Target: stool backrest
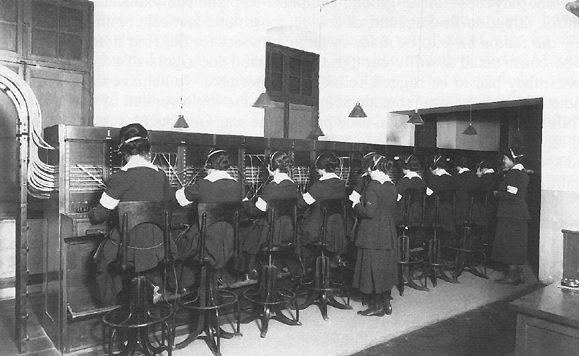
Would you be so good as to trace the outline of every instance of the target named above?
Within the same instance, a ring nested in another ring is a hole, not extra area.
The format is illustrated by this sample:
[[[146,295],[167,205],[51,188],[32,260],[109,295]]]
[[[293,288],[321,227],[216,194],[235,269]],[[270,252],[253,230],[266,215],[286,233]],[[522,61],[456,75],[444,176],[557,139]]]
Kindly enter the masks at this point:
[[[347,230],[347,223],[346,219],[347,213],[347,207],[345,199],[340,198],[338,199],[327,199],[320,202],[321,218],[321,222],[319,230],[319,235],[322,239],[322,252],[325,248],[326,244],[326,238],[327,222],[330,217],[338,214],[341,218],[344,226],[344,232],[348,231]]]
[[[454,220],[454,191],[448,189],[444,189],[446,190],[441,190],[434,193],[435,198],[434,209],[435,213],[434,216],[434,223],[437,227],[439,223],[438,219],[439,217],[439,210],[442,205],[446,203],[451,204],[452,208],[452,220]]]
[[[171,201],[125,201],[119,203],[117,208],[119,219],[121,223],[120,229],[121,241],[119,247],[119,254],[121,254],[121,269],[125,272],[128,268],[127,258],[128,254],[128,237],[130,232],[137,226],[146,223],[153,224],[159,227],[163,231],[165,255],[163,261],[165,264],[168,260],[170,255],[169,237],[170,238]]]
[[[201,235],[201,261],[206,261],[207,257],[205,253],[205,241],[208,228],[217,223],[223,222],[228,224],[233,228],[234,234],[235,253],[237,254],[240,250],[239,235],[239,214],[241,203],[239,202],[221,202],[219,203],[199,203],[197,207],[200,231]]]
[[[405,227],[409,227],[411,222],[410,221],[410,208],[414,203],[419,203],[420,209],[420,216],[419,225],[422,226],[424,225],[424,221],[425,207],[426,201],[425,188],[407,188],[404,192],[404,207],[405,207],[403,220]]]
[[[297,231],[297,198],[289,198],[285,199],[272,199],[267,202],[269,230],[268,231],[268,248],[271,252],[273,248],[273,234],[275,230],[276,223],[281,217],[288,216],[292,224],[293,233],[292,238],[292,242],[296,247],[299,242]]]

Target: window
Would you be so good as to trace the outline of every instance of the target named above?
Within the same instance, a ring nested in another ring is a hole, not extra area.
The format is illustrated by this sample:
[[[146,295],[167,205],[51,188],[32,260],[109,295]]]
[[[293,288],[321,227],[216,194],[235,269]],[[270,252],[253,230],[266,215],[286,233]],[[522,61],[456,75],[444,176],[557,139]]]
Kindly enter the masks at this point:
[[[272,100],[279,102],[305,105],[310,106],[317,106],[318,102],[318,73],[319,55],[314,53],[308,52],[267,42],[266,45],[266,67],[265,86],[268,94]]]

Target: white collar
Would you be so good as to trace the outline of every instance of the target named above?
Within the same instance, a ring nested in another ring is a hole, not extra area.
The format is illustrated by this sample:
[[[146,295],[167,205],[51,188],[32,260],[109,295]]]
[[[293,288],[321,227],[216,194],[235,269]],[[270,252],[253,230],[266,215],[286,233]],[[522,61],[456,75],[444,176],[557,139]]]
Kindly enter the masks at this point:
[[[374,171],[369,175],[373,178],[372,179],[377,181],[383,184],[386,182],[392,182],[389,176],[383,172],[381,171]]]
[[[413,171],[410,171],[403,176],[410,179],[416,177],[422,179],[422,178],[418,173]]]
[[[294,181],[289,177],[287,173],[278,172],[273,175],[273,180],[271,181],[278,184],[285,180],[288,180],[292,182]]]
[[[449,175],[450,177],[450,173],[448,173],[445,169],[440,168],[438,169],[434,172],[434,175],[438,176]]]
[[[523,165],[519,163],[519,164],[514,165],[511,169],[513,169],[520,170],[520,171],[524,170],[524,166]]]
[[[203,179],[205,179],[212,182],[223,179],[231,179],[235,181],[238,181],[230,175],[227,171],[219,170],[213,170]]]
[[[490,174],[495,173],[495,170],[491,168],[490,168],[486,170],[484,174]]]
[[[319,181],[327,180],[329,179],[336,178],[340,179],[339,178],[335,173],[331,172],[325,172],[319,179]]]
[[[145,158],[139,155],[134,155],[122,168],[121,166],[121,170],[126,171],[129,169],[133,168],[142,167],[154,169],[156,171],[158,171],[158,167],[153,164],[145,159]]]
[[[470,169],[465,167],[462,167],[458,169],[458,174],[462,174],[463,172],[470,171]]]

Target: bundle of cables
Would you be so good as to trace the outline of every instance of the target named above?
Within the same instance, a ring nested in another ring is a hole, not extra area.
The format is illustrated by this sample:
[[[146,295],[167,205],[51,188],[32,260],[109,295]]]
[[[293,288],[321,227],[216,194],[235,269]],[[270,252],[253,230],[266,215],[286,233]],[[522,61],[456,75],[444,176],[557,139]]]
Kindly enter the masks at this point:
[[[28,193],[32,196],[43,199],[49,199],[49,193],[58,189],[56,182],[56,170],[55,166],[43,163],[38,154],[38,149],[51,150],[56,149],[47,143],[39,132],[42,128],[40,107],[36,97],[28,84],[14,72],[5,66],[0,65],[0,88],[12,101],[18,113],[18,118],[20,126],[21,134],[26,134],[26,126],[28,129],[29,136],[28,187]]]

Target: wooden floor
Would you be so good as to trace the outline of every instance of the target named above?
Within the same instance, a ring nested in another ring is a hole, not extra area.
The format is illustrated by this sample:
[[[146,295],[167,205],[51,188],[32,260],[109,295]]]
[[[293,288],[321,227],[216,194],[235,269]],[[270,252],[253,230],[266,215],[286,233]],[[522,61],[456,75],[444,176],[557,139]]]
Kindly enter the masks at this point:
[[[514,338],[515,314],[507,308],[508,302],[537,288],[536,279],[523,286],[503,286],[465,273],[457,286],[442,282],[427,293],[407,289],[403,298],[394,293],[394,315],[378,318],[356,316],[356,311],[363,308],[357,300],[352,301],[354,310],[346,311],[329,308],[329,321],[323,321],[317,308],[313,306],[303,311],[300,316],[301,326],[287,326],[273,321],[270,325],[270,330],[266,338],[261,339],[256,324],[242,325],[243,337],[222,341],[222,355],[229,355],[315,355],[347,355],[364,356],[387,355],[405,356],[426,355],[440,356],[481,355],[512,356],[514,352]],[[0,302],[1,321],[0,328],[0,355],[18,355],[14,342],[14,301],[9,300]],[[60,355],[37,322],[36,316],[31,313],[29,321],[29,355]],[[184,349],[173,352],[174,356],[197,355],[212,355],[203,341],[197,340]],[[32,295],[29,299],[31,304],[41,302],[41,295]],[[496,278],[500,273],[490,270],[491,278]],[[92,352],[86,355],[101,355],[103,352]],[[84,355],[78,352],[74,355]]]

